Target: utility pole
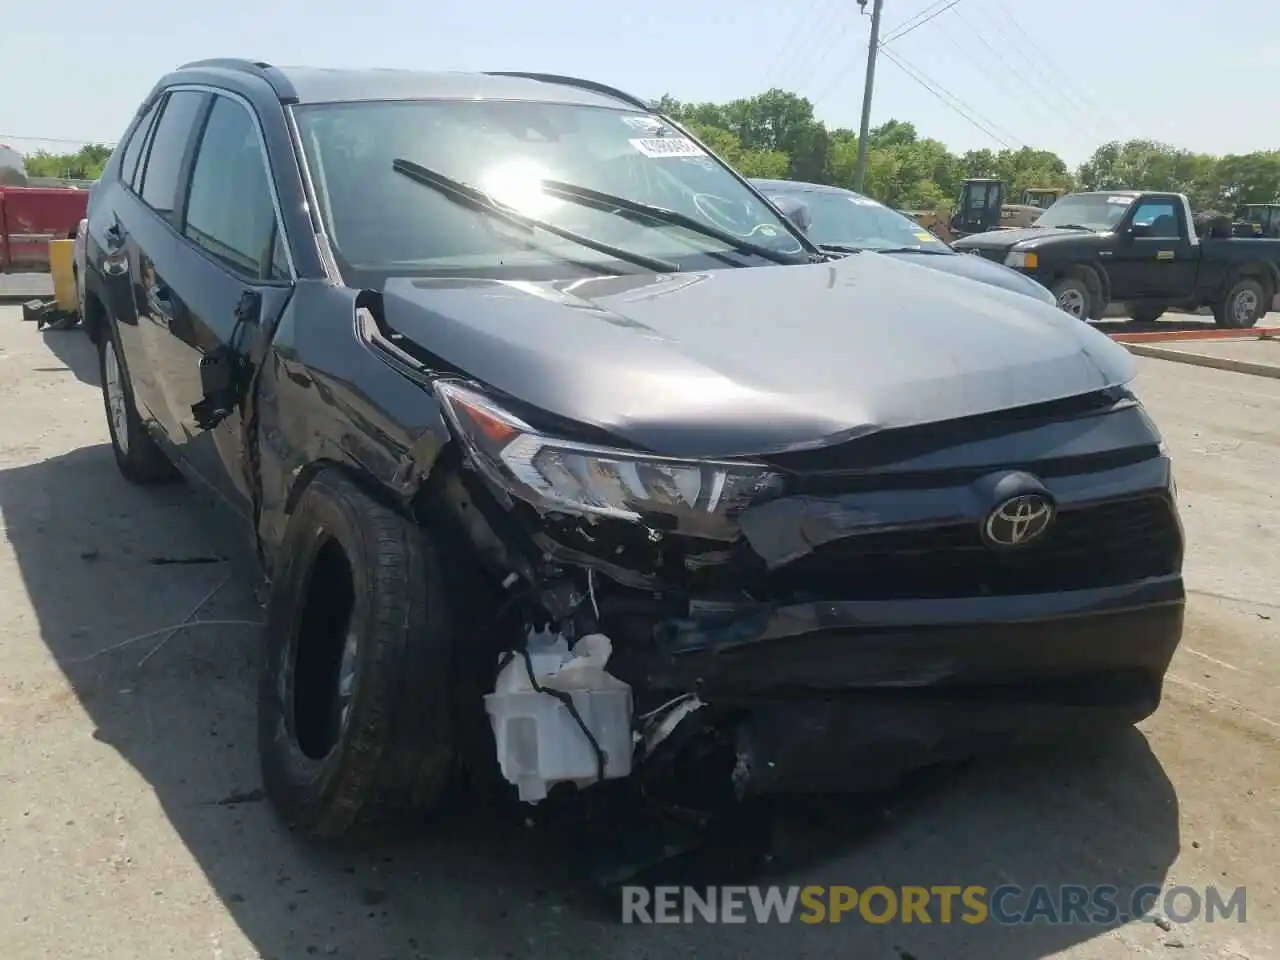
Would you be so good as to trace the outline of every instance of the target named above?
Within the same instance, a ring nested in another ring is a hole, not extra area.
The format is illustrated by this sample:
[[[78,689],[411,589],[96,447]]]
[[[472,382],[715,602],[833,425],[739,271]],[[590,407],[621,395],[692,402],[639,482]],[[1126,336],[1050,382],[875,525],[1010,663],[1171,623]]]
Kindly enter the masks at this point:
[[[868,142],[870,118],[875,72],[879,43],[880,18],[883,0],[873,0],[870,34],[859,136],[857,164],[854,183],[854,190],[862,193],[865,178],[868,155]],[[865,13],[866,0],[858,0],[859,5]]]

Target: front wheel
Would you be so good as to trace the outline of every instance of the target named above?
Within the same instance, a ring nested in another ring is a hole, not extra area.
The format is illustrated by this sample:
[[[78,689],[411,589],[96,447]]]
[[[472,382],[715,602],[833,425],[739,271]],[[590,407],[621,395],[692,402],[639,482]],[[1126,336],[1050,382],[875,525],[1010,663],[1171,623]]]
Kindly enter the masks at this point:
[[[1218,326],[1235,329],[1252,328],[1267,311],[1266,292],[1261,283],[1254,279],[1246,277],[1236,281],[1214,308],[1215,320]]]
[[[1083,280],[1075,277],[1070,277],[1059,281],[1051,288],[1060,309],[1077,319],[1084,321],[1088,320],[1092,312],[1092,294],[1087,283]]]
[[[374,500],[338,471],[324,469],[307,485],[289,522],[281,552],[284,563],[270,593],[258,707],[259,754],[266,791],[290,828],[315,838],[334,838],[347,832],[368,811],[378,805],[436,808],[446,796],[454,771],[451,700],[451,635],[440,571],[434,552],[418,525]]]

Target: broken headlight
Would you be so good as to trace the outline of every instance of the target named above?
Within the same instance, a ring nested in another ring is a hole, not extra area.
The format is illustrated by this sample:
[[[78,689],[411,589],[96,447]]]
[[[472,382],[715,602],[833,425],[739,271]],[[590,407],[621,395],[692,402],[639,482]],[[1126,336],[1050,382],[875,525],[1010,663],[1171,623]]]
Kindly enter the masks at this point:
[[[782,478],[765,466],[748,462],[684,460],[586,444],[545,435],[482,394],[456,382],[442,381],[434,385],[451,423],[476,465],[505,489],[543,510],[635,521],[653,513],[671,516],[689,533],[709,537],[732,537],[736,532],[725,521],[750,502],[778,494]]]

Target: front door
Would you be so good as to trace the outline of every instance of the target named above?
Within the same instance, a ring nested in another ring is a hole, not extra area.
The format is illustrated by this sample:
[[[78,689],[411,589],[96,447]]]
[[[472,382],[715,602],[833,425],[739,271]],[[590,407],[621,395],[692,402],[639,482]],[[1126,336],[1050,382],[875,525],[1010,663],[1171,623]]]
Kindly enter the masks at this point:
[[[209,395],[211,376],[200,365],[241,370],[234,383],[247,387],[244,363],[262,337],[266,337],[292,292],[292,273],[285,240],[280,231],[257,120],[247,103],[222,93],[215,96],[193,160],[178,244],[183,268],[168,279],[172,318],[158,347],[163,389],[176,422],[175,435],[183,456],[220,496],[247,517],[251,511],[251,492],[247,479],[242,394],[233,387],[220,398]],[[221,415],[210,416],[221,403]]]
[[[1196,250],[1189,240],[1192,225],[1184,223],[1184,205],[1177,197],[1147,197],[1137,203],[1126,221],[1122,221],[1108,267],[1111,283],[1111,299],[1118,302],[1147,299],[1175,302],[1190,296],[1195,285],[1197,266]]]

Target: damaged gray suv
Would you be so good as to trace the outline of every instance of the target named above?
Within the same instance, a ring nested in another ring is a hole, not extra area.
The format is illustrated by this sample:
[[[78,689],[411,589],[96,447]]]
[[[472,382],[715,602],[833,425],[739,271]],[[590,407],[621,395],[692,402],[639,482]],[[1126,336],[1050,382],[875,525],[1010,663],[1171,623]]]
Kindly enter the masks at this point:
[[[875,790],[922,766],[1038,740],[1133,724],[1154,711],[1183,625],[1182,538],[1169,460],[1157,430],[1127,386],[1135,371],[1125,350],[1046,303],[871,251],[833,258],[811,244],[773,203],[646,102],[597,84],[559,76],[296,69],[220,59],[186,65],[163,78],[140,107],[91,200],[85,274],[85,327],[99,348],[106,414],[120,471],[139,484],[197,477],[247,521],[270,590],[259,704],[264,785],[289,823],[312,836],[337,836],[379,803],[437,806],[456,782],[482,783],[528,802],[597,784],[714,775],[729,795]]]

